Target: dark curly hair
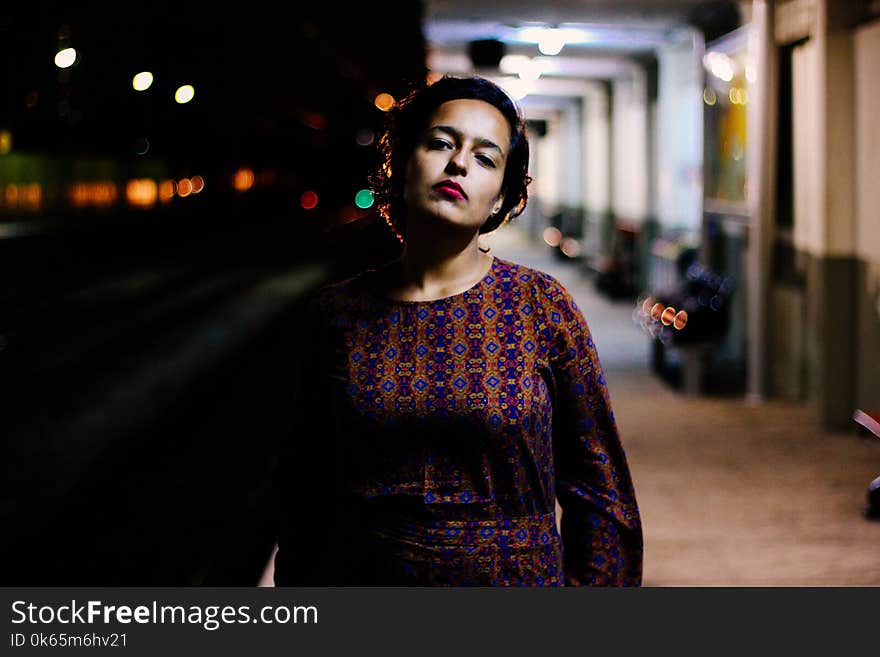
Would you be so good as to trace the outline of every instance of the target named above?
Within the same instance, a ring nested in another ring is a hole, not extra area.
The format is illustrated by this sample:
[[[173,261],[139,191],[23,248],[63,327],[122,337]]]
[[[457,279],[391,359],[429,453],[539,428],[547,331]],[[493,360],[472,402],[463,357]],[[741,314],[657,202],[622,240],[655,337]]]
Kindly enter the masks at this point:
[[[477,76],[462,78],[445,76],[432,84],[425,83],[411,91],[387,113],[384,133],[378,144],[378,164],[369,179],[380,215],[400,242],[404,242],[406,214],[403,198],[403,172],[432,113],[444,102],[460,99],[473,99],[485,101],[498,109],[507,120],[510,127],[510,141],[501,190],[504,196],[503,204],[497,213],[490,216],[480,229],[480,235],[492,232],[524,210],[528,199],[527,186],[532,180],[528,174],[529,150],[524,120],[517,105],[501,88],[487,79]]]

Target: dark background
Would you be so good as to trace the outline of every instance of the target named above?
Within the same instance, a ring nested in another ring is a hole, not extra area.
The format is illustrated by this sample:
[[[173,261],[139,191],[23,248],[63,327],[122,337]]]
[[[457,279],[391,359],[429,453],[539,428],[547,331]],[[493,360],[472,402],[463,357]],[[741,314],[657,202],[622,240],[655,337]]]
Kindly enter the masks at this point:
[[[399,98],[426,74],[420,3],[368,5],[237,3],[224,10],[219,2],[90,3],[86,8],[58,2],[5,3],[0,10],[0,44],[4,80],[0,128],[13,134],[11,157],[23,154],[39,159],[37,178],[47,192],[41,210],[28,212],[6,206],[0,209],[0,438],[2,449],[0,585],[255,585],[272,548],[275,505],[271,477],[278,449],[297,410],[290,369],[303,345],[297,321],[304,295],[315,286],[391,257],[399,246],[371,210],[357,212],[352,204],[374,161],[374,146],[357,144],[358,131],[380,132],[384,115],[372,102],[380,91]],[[97,170],[118,183],[156,171],[174,179],[200,174],[207,182],[202,194],[135,211],[122,201],[108,208],[73,208],[59,189]],[[254,169],[259,183],[246,193],[235,192],[231,176],[240,166]],[[55,52],[69,45],[82,53],[75,66],[62,71],[53,64]],[[195,86],[195,100],[183,106],[173,102],[173,90],[185,82]],[[153,87],[134,93],[131,78],[142,69],[154,73]],[[298,200],[306,189],[319,194],[318,208],[305,211]],[[150,140],[147,154],[136,154],[141,138]]]

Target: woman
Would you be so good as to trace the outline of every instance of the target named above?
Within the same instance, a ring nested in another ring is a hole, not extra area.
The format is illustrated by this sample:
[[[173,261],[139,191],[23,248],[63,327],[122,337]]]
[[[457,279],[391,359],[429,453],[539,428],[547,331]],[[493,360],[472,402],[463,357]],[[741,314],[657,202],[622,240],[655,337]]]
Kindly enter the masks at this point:
[[[523,211],[527,198],[528,143],[519,109],[501,89],[483,78],[445,78],[411,94],[394,109],[381,144],[382,162],[372,181],[382,216],[404,245],[400,257],[387,265],[322,287],[310,300],[304,318],[307,340],[300,369],[300,419],[279,469],[285,511],[275,575],[277,585],[472,585],[487,586],[640,585],[643,540],[636,500],[599,361],[586,322],[568,291],[551,275],[481,252],[477,239]],[[561,535],[557,530],[555,500],[562,506]]]

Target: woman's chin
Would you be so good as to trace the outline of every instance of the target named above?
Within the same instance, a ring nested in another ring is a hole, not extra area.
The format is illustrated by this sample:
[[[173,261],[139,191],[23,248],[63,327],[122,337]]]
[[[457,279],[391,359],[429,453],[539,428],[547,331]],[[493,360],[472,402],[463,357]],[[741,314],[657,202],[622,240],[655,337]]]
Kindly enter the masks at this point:
[[[448,208],[436,207],[425,213],[425,215],[430,221],[433,227],[439,229],[446,228],[450,230],[474,232],[479,230],[482,225],[483,221],[478,221],[471,217],[465,217],[459,212],[452,211]]]

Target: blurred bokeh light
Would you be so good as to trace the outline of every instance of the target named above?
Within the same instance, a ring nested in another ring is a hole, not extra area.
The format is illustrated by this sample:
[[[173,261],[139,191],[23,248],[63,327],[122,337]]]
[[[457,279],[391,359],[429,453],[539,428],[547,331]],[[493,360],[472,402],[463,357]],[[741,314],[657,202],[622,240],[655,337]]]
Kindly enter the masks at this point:
[[[389,111],[394,105],[396,101],[395,101],[394,97],[387,93],[384,92],[377,95],[374,100],[374,103],[376,107],[384,112]]]
[[[71,67],[76,61],[78,53],[74,48],[65,48],[56,53],[54,60],[55,65],[59,68],[64,69]]]
[[[195,93],[194,86],[186,84],[181,86],[176,90],[174,98],[178,104],[186,104],[193,100]]]
[[[144,91],[150,88],[153,82],[153,73],[145,71],[136,74],[133,78],[132,84],[135,91]]]

